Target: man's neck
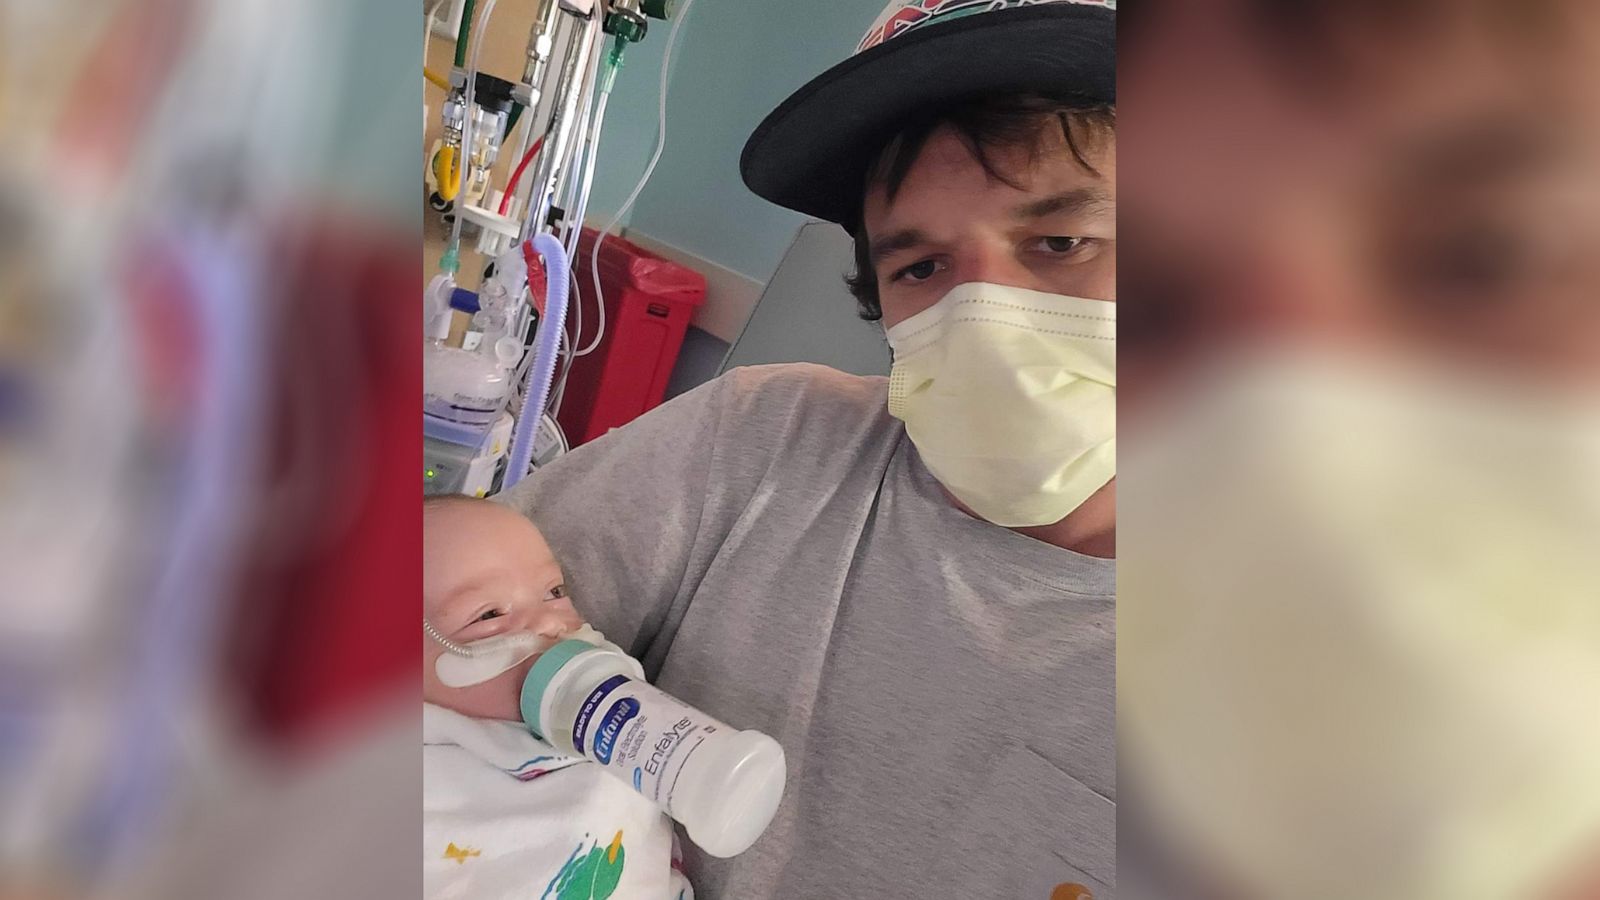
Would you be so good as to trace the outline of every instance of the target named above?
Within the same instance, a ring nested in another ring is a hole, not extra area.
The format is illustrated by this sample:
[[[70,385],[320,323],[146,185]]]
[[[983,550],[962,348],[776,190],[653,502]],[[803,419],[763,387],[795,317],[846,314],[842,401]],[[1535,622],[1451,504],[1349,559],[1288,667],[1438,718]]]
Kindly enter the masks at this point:
[[[1015,532],[1042,542],[1084,555],[1104,559],[1114,559],[1116,555],[1116,519],[1115,478],[1065,518],[1051,525],[1010,528]],[[940,485],[941,489],[949,501],[967,515],[979,518],[976,514]]]
[[[1012,529],[1019,533],[1058,547],[1096,558],[1112,559],[1116,558],[1116,516],[1115,479],[1093,495],[1063,520],[1051,525]]]

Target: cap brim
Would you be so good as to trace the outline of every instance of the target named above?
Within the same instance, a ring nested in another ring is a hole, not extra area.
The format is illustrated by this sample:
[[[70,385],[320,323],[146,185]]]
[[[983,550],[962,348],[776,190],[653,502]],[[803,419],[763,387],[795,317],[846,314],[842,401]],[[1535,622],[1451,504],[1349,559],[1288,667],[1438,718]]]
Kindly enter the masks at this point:
[[[940,104],[1000,93],[1066,94],[1097,103],[1115,104],[1115,12],[1103,7],[1057,2],[985,13],[927,26],[851,57],[807,83],[769,115],[749,138],[741,158],[741,175],[751,191],[774,203],[827,221],[848,224],[858,216],[867,168],[907,118]]]

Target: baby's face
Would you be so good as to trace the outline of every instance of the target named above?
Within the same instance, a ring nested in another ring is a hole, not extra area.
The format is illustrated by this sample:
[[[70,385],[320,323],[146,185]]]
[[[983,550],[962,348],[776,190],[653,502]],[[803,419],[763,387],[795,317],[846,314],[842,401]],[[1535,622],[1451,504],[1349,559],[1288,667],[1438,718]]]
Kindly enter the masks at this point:
[[[424,616],[441,635],[459,645],[510,632],[528,632],[558,639],[583,624],[567,596],[562,571],[538,529],[522,515],[485,501],[463,499],[429,504],[424,509]],[[445,648],[424,636],[424,699],[471,716],[519,720],[520,685],[534,659],[528,660],[488,681],[465,688],[451,688],[441,684],[434,666]]]

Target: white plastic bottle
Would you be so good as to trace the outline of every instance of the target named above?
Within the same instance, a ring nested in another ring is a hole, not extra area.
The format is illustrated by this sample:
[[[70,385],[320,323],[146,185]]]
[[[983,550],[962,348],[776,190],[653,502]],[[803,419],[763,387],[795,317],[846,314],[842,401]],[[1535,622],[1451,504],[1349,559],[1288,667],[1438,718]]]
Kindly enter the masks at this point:
[[[520,697],[523,722],[557,749],[589,758],[626,781],[684,826],[693,842],[711,856],[727,858],[748,849],[768,826],[780,803],[785,782],[785,758],[780,744],[761,732],[735,730],[646,683],[639,663],[619,651],[578,640],[566,640],[546,650],[526,676]]]

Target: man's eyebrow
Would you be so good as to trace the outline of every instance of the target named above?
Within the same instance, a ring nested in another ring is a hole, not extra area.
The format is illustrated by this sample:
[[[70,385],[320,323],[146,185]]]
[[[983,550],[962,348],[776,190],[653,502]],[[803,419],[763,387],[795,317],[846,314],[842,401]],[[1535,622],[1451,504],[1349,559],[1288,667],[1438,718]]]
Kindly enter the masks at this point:
[[[1406,149],[1399,157],[1401,175],[1421,187],[1440,187],[1489,182],[1522,174],[1549,162],[1560,154],[1560,136],[1542,123],[1528,121],[1528,117],[1496,117],[1486,120],[1466,123],[1432,136]]]
[[[889,234],[881,239],[870,240],[870,261],[876,266],[889,256],[900,252],[930,243],[929,237],[918,229],[906,229]]]
[[[1035,219],[1062,213],[1072,213],[1079,214],[1099,211],[1110,208],[1112,201],[1109,195],[1099,188],[1084,187],[1026,203],[1014,208],[1013,217],[1019,219]]]

